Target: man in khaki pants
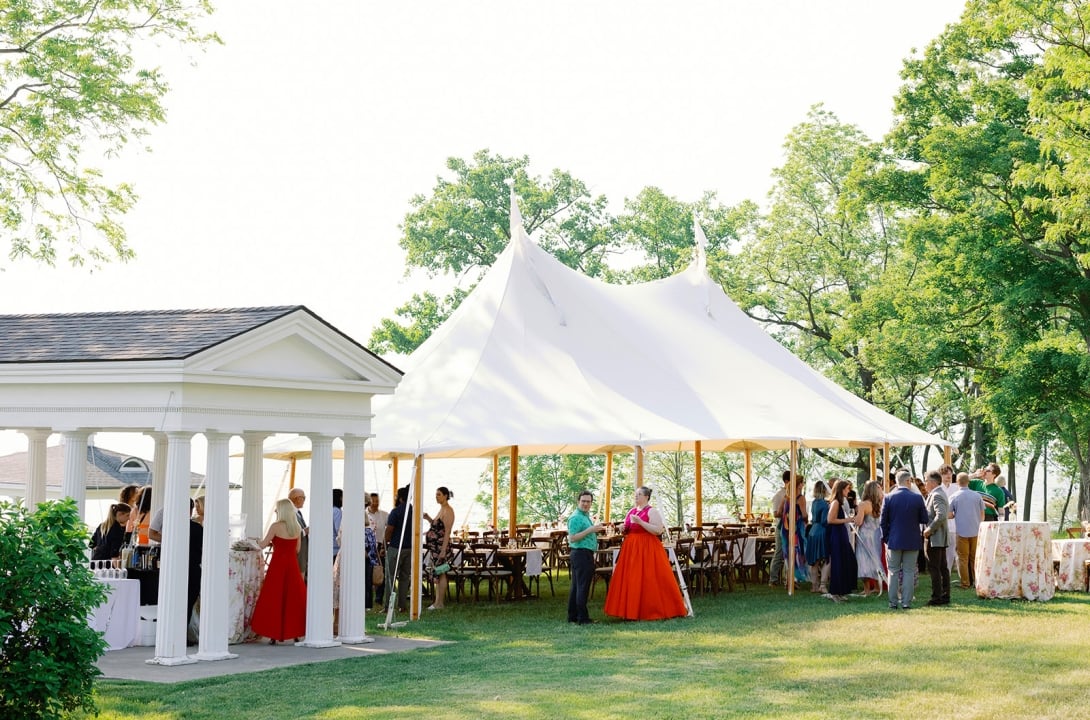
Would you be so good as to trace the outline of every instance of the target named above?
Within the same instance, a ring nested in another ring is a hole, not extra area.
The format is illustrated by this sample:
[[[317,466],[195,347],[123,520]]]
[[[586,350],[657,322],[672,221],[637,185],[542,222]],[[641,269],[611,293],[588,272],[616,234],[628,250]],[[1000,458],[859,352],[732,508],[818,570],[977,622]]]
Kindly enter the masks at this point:
[[[960,587],[965,590],[975,584],[975,570],[974,565],[979,527],[984,518],[985,507],[983,499],[979,493],[969,489],[969,475],[963,472],[958,474],[957,479],[960,491],[952,496],[950,503],[950,516],[955,519],[957,539],[957,550]]]

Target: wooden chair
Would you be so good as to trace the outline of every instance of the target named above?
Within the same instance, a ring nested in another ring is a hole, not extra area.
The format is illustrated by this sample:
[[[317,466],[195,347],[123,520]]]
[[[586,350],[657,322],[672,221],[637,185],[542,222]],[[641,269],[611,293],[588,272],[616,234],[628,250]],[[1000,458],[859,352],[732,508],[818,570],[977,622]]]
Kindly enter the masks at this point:
[[[604,582],[607,594],[609,585],[614,569],[614,561],[615,551],[613,547],[607,545],[594,552],[595,566],[589,593],[589,597],[594,597],[595,589],[597,584],[600,579]]]
[[[692,577],[690,564],[691,560],[691,555],[694,542],[692,538],[680,538],[676,541],[674,550],[678,565],[685,583],[686,589],[691,583],[691,577]]]
[[[498,545],[494,544],[480,543],[472,546],[474,553],[483,556],[479,568],[480,578],[479,582],[488,582],[488,598],[492,598],[494,592],[497,603],[504,594],[502,590],[504,581],[510,586],[512,572],[498,562]],[[477,596],[479,597],[479,584]]]
[[[1065,531],[1068,537],[1074,539],[1080,539],[1084,537],[1085,531],[1081,525],[1072,525],[1067,527]]]

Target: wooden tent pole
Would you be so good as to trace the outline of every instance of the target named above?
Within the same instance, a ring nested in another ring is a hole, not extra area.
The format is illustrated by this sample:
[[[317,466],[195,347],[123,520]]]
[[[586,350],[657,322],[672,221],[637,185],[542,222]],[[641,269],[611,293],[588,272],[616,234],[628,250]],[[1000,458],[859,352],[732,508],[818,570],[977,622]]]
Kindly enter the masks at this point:
[[[634,447],[635,473],[636,488],[643,486],[644,472],[644,454],[642,446],[638,445]]]
[[[613,451],[607,451],[606,456],[604,477],[603,518],[602,522],[609,523],[611,516],[611,499],[613,467]]]
[[[798,479],[798,441],[791,441],[790,452],[790,470],[791,474],[789,495],[790,499],[788,525],[788,537],[787,590],[789,595],[793,595],[795,587],[795,559],[797,516],[797,501],[798,489],[797,485]]]
[[[498,503],[499,481],[499,458],[498,454],[493,454],[492,499],[491,527],[495,530],[498,530]]]
[[[701,441],[695,441],[694,446],[695,495],[695,520],[697,525],[701,524],[703,520],[702,497],[702,464]]]
[[[414,460],[414,466],[412,494],[413,511],[412,556],[412,568],[410,610],[411,619],[416,620],[420,619],[422,600],[422,557],[423,551],[422,534],[417,530],[422,527],[423,501],[422,483],[423,475],[423,455],[415,455]]]
[[[869,452],[870,468],[870,478],[873,482],[877,480],[877,456],[878,450],[877,446],[872,445]]]
[[[391,499],[391,507],[396,503],[397,492],[399,485],[399,456],[393,455],[391,462],[392,492]]]
[[[752,452],[748,447],[744,451],[744,510],[747,515],[752,515],[753,511],[752,502],[752,491],[753,487],[752,476]]]
[[[948,445],[944,445],[943,450],[944,464],[952,466],[952,448]]]
[[[290,464],[289,491],[295,488],[296,466],[297,459],[294,455],[291,457]]]
[[[510,472],[509,522],[509,537],[514,537],[517,522],[518,498],[518,460],[519,452],[517,444],[511,447]]]

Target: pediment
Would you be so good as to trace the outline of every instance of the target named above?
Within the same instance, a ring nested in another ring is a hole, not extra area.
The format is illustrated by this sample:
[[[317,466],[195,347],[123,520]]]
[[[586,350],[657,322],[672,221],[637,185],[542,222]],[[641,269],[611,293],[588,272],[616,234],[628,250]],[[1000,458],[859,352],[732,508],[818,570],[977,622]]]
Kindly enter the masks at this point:
[[[351,367],[331,356],[313,343],[297,335],[291,335],[228,360],[210,368],[212,372],[263,377],[272,376],[308,380],[332,380],[365,381],[369,379],[356,368]]]

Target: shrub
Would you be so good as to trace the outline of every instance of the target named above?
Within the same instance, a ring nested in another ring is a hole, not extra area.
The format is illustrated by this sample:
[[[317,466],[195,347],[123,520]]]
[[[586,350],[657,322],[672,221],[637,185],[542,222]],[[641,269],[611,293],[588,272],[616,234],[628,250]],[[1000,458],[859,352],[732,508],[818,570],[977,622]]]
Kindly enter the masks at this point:
[[[34,513],[12,503],[0,503],[0,718],[7,720],[59,718],[76,709],[94,711],[93,680],[100,673],[95,664],[107,646],[101,635],[88,626],[88,614],[106,598],[102,585],[93,579],[87,561],[88,534],[73,500],[42,503]]]

